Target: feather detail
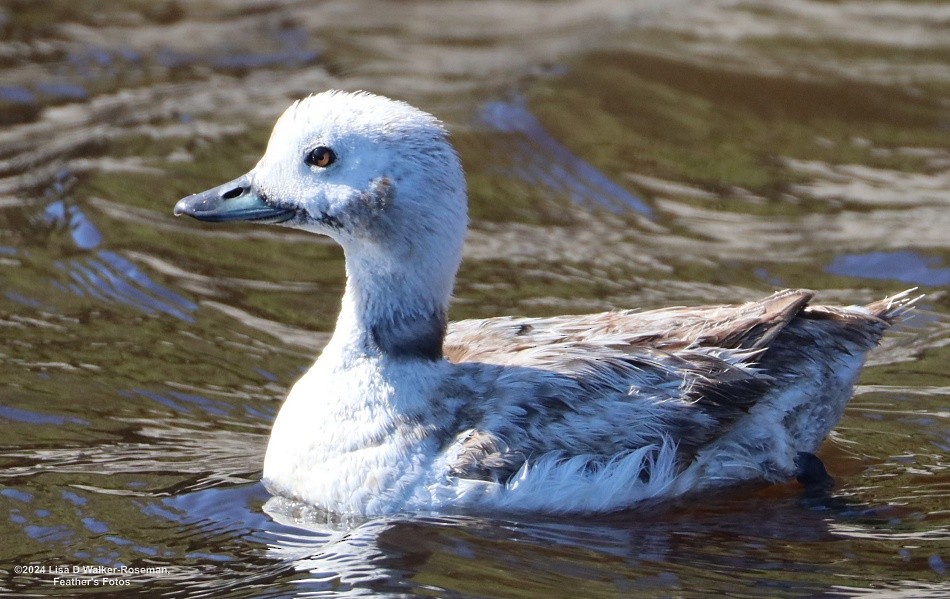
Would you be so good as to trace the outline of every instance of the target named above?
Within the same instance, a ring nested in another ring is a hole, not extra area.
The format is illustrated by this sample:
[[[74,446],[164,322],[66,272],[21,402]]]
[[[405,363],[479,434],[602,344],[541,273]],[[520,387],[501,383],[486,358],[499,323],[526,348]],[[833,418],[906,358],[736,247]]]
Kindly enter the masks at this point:
[[[888,327],[914,306],[911,290],[862,307],[809,306],[812,291],[788,290],[738,305],[686,307],[544,318],[504,317],[447,324],[445,318],[468,224],[464,172],[444,128],[435,117],[401,102],[365,93],[330,92],[311,96],[295,104],[278,119],[264,156],[241,180],[242,201],[225,204],[218,188],[179,201],[176,212],[218,222],[267,215],[260,221],[328,236],[341,245],[346,259],[347,284],[334,334],[312,368],[294,385],[275,422],[264,463],[264,483],[272,492],[343,514],[362,515],[462,507],[521,511],[590,512],[621,509],[641,502],[753,480],[780,481],[794,478],[799,455],[814,452],[842,414],[865,357]],[[314,148],[332,149],[333,162],[305,161]]]

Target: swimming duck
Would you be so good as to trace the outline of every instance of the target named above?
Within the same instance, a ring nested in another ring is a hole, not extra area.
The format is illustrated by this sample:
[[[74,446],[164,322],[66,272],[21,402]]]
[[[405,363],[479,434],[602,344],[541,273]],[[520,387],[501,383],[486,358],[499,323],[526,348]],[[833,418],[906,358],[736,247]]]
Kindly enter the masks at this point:
[[[173,212],[209,222],[255,221],[327,235],[343,247],[347,280],[335,332],[315,363],[292,388],[275,421],[265,456],[263,480],[270,492],[340,514],[368,516],[404,511],[450,510],[455,508],[552,512],[601,512],[624,509],[644,500],[661,499],[753,481],[777,482],[824,477],[824,469],[813,455],[842,414],[866,354],[912,302],[907,292],[862,307],[809,306],[812,292],[789,289],[747,304],[604,313],[550,318],[503,317],[447,323],[446,315],[467,227],[467,195],[462,166],[438,119],[410,105],[372,94],[329,91],[293,103],[277,121],[263,157],[249,173],[219,187],[179,200]]]

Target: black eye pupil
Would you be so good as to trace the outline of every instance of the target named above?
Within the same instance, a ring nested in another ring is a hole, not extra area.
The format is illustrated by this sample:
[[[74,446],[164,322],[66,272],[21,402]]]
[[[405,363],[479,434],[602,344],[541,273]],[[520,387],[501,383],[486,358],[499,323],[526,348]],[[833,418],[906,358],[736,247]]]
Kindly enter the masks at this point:
[[[331,149],[323,146],[320,146],[310,151],[306,156],[305,161],[308,165],[320,167],[327,167],[335,161],[335,154]]]

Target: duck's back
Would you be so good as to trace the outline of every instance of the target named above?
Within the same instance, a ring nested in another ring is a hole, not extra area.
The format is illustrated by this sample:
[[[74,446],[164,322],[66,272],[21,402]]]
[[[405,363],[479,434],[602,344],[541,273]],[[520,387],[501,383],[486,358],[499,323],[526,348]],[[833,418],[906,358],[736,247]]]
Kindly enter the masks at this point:
[[[448,359],[479,374],[483,402],[473,410],[471,426],[452,450],[458,454],[458,475],[506,481],[543,455],[588,456],[605,463],[647,444],[673,451],[664,486],[679,491],[755,479],[778,481],[794,476],[798,453],[814,452],[841,416],[867,351],[876,345],[885,329],[908,305],[907,293],[861,307],[836,308],[808,305],[812,292],[786,289],[765,299],[734,306],[683,307],[641,312],[628,311],[549,318],[500,318],[450,323],[443,350]],[[652,474],[642,468],[635,478],[648,483]],[[505,380],[492,379],[493,365]]]
[[[544,318],[506,317],[450,322],[443,349],[447,358],[454,362],[474,361],[501,364],[532,362],[534,366],[545,367],[546,350],[574,344],[602,344],[610,347],[649,348],[673,352],[689,347],[714,347],[753,350],[769,348],[773,340],[791,327],[793,332],[806,321],[804,334],[816,335],[815,343],[822,343],[821,338],[828,336],[839,341],[833,345],[849,344],[866,351],[875,345],[888,325],[906,309],[908,292],[861,307],[808,306],[814,292],[804,290],[783,290],[763,299],[736,305],[717,305],[667,308],[648,311],[625,310],[583,315]]]

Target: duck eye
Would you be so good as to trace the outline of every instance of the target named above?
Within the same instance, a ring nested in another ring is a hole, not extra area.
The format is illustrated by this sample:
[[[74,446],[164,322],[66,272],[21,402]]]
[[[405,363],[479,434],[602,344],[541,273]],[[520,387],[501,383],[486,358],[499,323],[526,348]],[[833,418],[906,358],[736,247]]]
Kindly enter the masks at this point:
[[[323,168],[328,166],[334,162],[336,158],[335,153],[329,147],[320,146],[308,152],[305,158],[305,163],[309,165]]]

